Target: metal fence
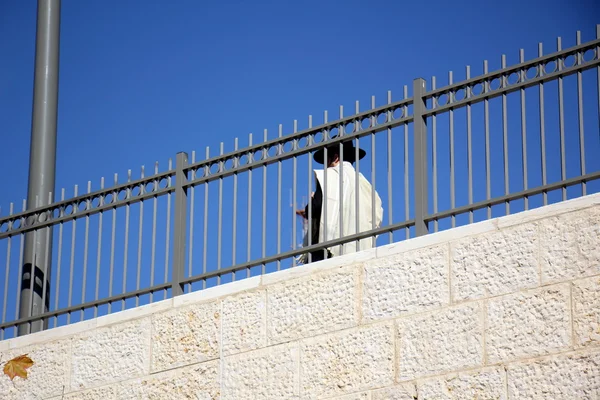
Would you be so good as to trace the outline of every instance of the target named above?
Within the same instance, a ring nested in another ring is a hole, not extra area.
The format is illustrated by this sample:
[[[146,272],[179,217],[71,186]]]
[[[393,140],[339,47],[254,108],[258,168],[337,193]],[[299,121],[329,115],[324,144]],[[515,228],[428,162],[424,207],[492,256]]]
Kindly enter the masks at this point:
[[[103,177],[99,189],[92,191],[91,182],[83,195],[75,186],[74,195],[68,199],[63,188],[58,202],[49,197],[51,204],[28,210],[24,201],[20,208],[11,204],[8,216],[0,217],[0,275],[5,279],[0,291],[1,311],[0,340],[39,329],[35,325],[49,329],[255,275],[297,266],[294,257],[306,252],[371,237],[381,245],[600,191],[600,25],[595,40],[582,44],[578,32],[576,46],[563,50],[559,38],[556,52],[543,56],[541,43],[537,58],[526,61],[522,50],[517,65],[507,66],[503,55],[500,69],[490,73],[486,61],[479,76],[472,77],[468,66],[465,80],[455,84],[450,72],[447,86],[436,88],[436,78],[431,78],[429,91],[425,79],[414,79],[411,98],[406,86],[401,100],[392,100],[391,92],[380,106],[373,97],[369,109],[361,112],[359,102],[349,117],[340,106],[339,118],[331,122],[326,111],[322,123],[314,127],[312,116],[303,130],[295,120],[292,132],[284,136],[282,125],[275,136],[265,131],[261,142],[255,143],[252,134],[242,150],[236,138],[233,150],[226,153],[222,143],[218,155],[210,155],[208,147],[203,160],[180,152],[162,173],[157,163],[151,175],[133,179],[131,171],[123,183],[116,177],[109,187]],[[302,247],[302,221],[293,212],[304,205],[314,188],[312,155],[319,149],[351,138],[369,154],[354,165],[374,186],[383,200],[384,222],[380,227],[336,240]],[[47,311],[34,316],[29,308],[34,296],[39,296]],[[25,241],[40,242],[46,247],[27,246]],[[20,288],[21,276],[28,271],[30,277]]]

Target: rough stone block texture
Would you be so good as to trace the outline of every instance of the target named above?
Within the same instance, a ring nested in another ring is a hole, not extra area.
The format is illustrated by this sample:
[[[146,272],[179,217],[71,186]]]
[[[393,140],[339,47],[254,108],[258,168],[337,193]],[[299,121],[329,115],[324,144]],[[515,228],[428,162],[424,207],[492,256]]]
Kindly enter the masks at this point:
[[[507,369],[508,393],[510,399],[530,399],[534,400],[550,399],[555,400],[596,399],[600,398],[600,353],[593,353],[548,357],[538,360],[509,365]]]
[[[28,375],[27,380],[16,376],[13,381],[0,370],[0,399],[5,400],[31,400],[61,395],[63,391],[68,392],[70,384],[68,378],[69,374],[71,351],[71,344],[69,340],[60,340],[8,351],[0,352],[1,367],[4,368],[5,363],[15,357],[26,354],[32,359],[34,365],[27,369]]]
[[[418,396],[419,400],[433,399],[440,400],[468,400],[472,399],[485,400],[507,400],[506,387],[506,376],[503,368],[490,368],[472,372],[446,375],[446,376],[419,382],[418,389]]]
[[[530,223],[511,228],[461,239],[451,244],[452,297],[454,301],[460,301],[500,295],[514,292],[520,289],[536,287],[540,283],[538,259],[539,249],[538,233],[536,224]]]
[[[418,377],[448,372],[456,369],[479,366],[483,364],[483,320],[482,307],[480,303],[471,303],[463,305],[444,309],[431,313],[404,318],[398,320],[397,342],[398,354],[399,380],[410,380]]]
[[[586,346],[600,343],[600,276],[594,277],[574,282],[572,290],[573,310],[573,317],[575,341],[578,346]]]
[[[362,305],[363,319],[369,321],[385,318],[395,317],[410,313],[420,312],[445,305],[449,303],[448,260],[448,245],[436,246],[407,252],[371,261],[364,266],[364,279],[362,291]]]
[[[254,291],[223,299],[222,340],[223,353],[227,355],[255,349],[265,347],[267,343],[266,338],[266,291]]]
[[[102,385],[129,379],[149,373],[150,345],[150,332],[151,326],[150,317],[121,323],[74,336],[72,342],[71,390],[78,390]]]
[[[208,362],[181,368],[139,379],[134,382],[130,382],[126,385],[122,383],[115,391],[117,400],[141,399],[148,400],[156,400],[171,399],[175,400],[192,399],[219,399],[220,395],[219,372],[219,360],[213,360]]]
[[[543,220],[540,226],[542,277],[544,283],[561,281],[571,278],[577,278],[600,273],[600,221],[600,206],[564,214]]]
[[[186,307],[176,308],[166,312],[154,315],[152,322],[152,373],[176,367],[205,361],[217,358],[219,354],[219,343],[221,319],[219,302],[202,303]]]
[[[415,400],[417,396],[417,393],[415,385],[411,383],[407,383],[396,386],[377,390],[372,392],[371,396],[371,400]]]
[[[295,399],[299,398],[299,351],[297,343],[289,343],[225,357],[223,365],[221,399]]]
[[[269,343],[273,344],[351,327],[358,323],[358,307],[355,298],[357,293],[358,277],[358,267],[347,267],[331,272],[317,274],[304,278],[272,285],[267,288],[268,314],[267,322]]]
[[[391,323],[358,328],[316,338],[307,339],[302,342],[300,364],[302,398],[313,398],[328,397],[362,391],[375,387],[392,385],[394,377],[394,348],[393,327]]]
[[[329,399],[334,400],[371,400],[371,394],[368,392],[364,392],[360,393],[356,393],[348,395],[339,396],[331,398]]]
[[[489,300],[487,310],[486,348],[489,363],[493,363],[527,357],[533,357],[568,348],[571,343],[570,294],[569,283],[541,289],[513,294]]]
[[[121,383],[117,384],[112,384],[105,386],[70,393],[63,396],[57,397],[51,400],[116,400],[119,398],[117,397],[118,387]],[[132,396],[127,398],[129,399],[136,398]],[[130,381],[126,382],[130,384]]]

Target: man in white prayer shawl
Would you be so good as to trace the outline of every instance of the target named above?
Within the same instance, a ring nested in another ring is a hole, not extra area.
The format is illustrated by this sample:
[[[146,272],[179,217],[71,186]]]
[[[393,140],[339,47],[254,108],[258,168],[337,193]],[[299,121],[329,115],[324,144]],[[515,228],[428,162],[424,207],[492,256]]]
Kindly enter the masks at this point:
[[[314,170],[316,181],[316,191],[312,194],[310,202],[304,209],[295,212],[308,221],[307,227],[310,223],[310,236],[307,228],[303,241],[304,247],[379,228],[383,218],[383,211],[381,198],[369,182],[361,173],[356,171],[353,165],[358,152],[359,161],[367,154],[363,149],[357,149],[351,140],[343,142],[343,146],[338,143],[327,147],[327,161],[324,160],[325,154],[324,149],[317,150],[314,155],[315,162],[326,165],[325,169]],[[308,253],[302,254],[297,258],[298,262],[303,264],[371,248],[374,242],[373,237],[368,237],[360,240],[358,246],[356,240],[341,245],[331,246],[323,250],[310,251],[310,261]],[[309,221],[309,206],[311,208]],[[358,211],[356,206],[358,200]]]

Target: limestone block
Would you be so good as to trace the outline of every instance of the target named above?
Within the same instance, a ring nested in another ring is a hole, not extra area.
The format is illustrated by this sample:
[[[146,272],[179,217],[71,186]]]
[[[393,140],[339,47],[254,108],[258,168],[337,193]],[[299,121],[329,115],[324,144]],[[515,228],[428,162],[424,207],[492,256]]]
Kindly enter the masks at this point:
[[[568,283],[541,289],[513,294],[489,300],[487,310],[486,349],[489,363],[541,355],[568,348],[571,343],[570,292]]]
[[[588,352],[574,355],[546,357],[541,359],[509,365],[507,369],[508,393],[510,399],[524,399],[541,400],[550,399],[555,400],[596,399],[600,398],[600,352]]]
[[[439,378],[435,378],[419,382],[418,387],[419,400],[431,399],[442,400],[468,400],[472,399],[485,400],[506,400],[506,376],[503,368],[499,367],[484,369],[473,372],[454,374],[450,374]]]
[[[266,291],[261,291],[247,292],[236,296],[228,297],[223,300],[223,323],[222,343],[223,351],[225,355],[247,351],[266,346]]]
[[[297,343],[284,344],[225,357],[223,365],[221,399],[251,399],[255,400],[268,399],[299,399],[299,351]]]
[[[561,281],[572,278],[577,278],[600,273],[600,214],[600,207],[596,206],[576,212],[569,213],[546,219],[540,225],[541,254],[542,270],[542,279],[544,283]]]
[[[150,316],[141,319],[125,322],[79,334],[72,338],[71,390],[79,390],[128,379],[149,373],[150,343],[150,331],[151,327]]]
[[[418,377],[448,372],[461,368],[475,367],[483,364],[483,321],[482,306],[478,303],[470,303],[421,315],[399,319],[397,340],[399,373],[399,380],[410,380]]]
[[[324,336],[304,340],[301,345],[301,363],[300,367],[302,398],[308,399],[326,397],[364,391],[371,388],[392,385],[394,378],[394,351],[393,328],[392,323],[388,323],[357,328]]]
[[[130,382],[120,384],[115,390],[115,400],[122,400],[138,399],[148,400],[159,400],[168,399],[172,400],[185,399],[194,399],[211,400],[220,398],[219,369],[219,361],[216,360],[180,368],[157,374]]]
[[[449,304],[448,259],[448,245],[442,245],[434,247],[425,248],[376,259],[364,265],[364,280],[362,292],[362,310],[364,320],[370,321],[385,318],[395,317],[410,313],[419,312]]]
[[[574,331],[576,344],[580,346],[586,346],[600,343],[600,277],[595,277],[573,282],[572,290]]]
[[[417,396],[416,386],[412,383],[406,383],[400,385],[373,391],[371,396],[371,400],[415,400]]]
[[[358,267],[346,267],[330,272],[312,275],[305,278],[275,284],[267,288],[268,309],[267,313],[268,335],[269,343],[273,344],[342,329],[354,326],[358,323],[358,306],[355,300],[358,282]]]
[[[152,372],[155,372],[217,358],[219,354],[219,343],[221,319],[220,304],[216,301],[183,307],[179,307],[169,311],[154,315],[152,322]]]
[[[61,341],[48,342],[0,352],[0,367],[4,368],[5,362],[15,357],[26,354],[32,359],[34,365],[27,369],[28,375],[27,380],[16,376],[13,381],[0,370],[0,397],[4,400],[34,400],[60,395],[64,392],[68,392],[70,384],[68,378],[71,359],[71,345],[69,340],[59,340]]]
[[[472,237],[466,237],[451,244],[452,297],[454,301],[459,301],[506,294],[522,289],[538,286],[540,282],[538,261],[539,245],[538,233],[536,224],[528,223],[511,228],[495,231]]]

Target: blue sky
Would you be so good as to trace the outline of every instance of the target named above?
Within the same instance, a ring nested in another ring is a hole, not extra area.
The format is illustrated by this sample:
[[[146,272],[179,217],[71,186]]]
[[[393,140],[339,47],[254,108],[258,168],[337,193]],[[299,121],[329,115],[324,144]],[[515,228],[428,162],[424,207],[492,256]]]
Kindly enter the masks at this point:
[[[273,139],[282,123],[284,135],[291,132],[296,118],[300,129],[306,128],[309,114],[315,124],[321,124],[324,110],[329,110],[329,120],[337,119],[340,104],[346,116],[353,112],[356,99],[365,111],[375,94],[377,106],[385,103],[388,89],[394,101],[401,98],[404,84],[411,90],[414,77],[437,78],[438,87],[447,84],[448,71],[454,71],[454,82],[465,79],[465,65],[471,65],[471,76],[482,74],[483,60],[488,59],[490,71],[500,68],[500,55],[507,54],[507,65],[516,64],[522,47],[527,60],[536,56],[538,43],[543,42],[545,53],[556,50],[556,37],[562,36],[564,49],[575,44],[575,32],[581,29],[583,42],[595,39],[595,24],[600,23],[600,8],[593,0],[565,1],[447,1],[411,2],[387,1],[221,2],[173,1],[62,1],[58,142],[56,178],[57,191],[66,187],[66,196],[72,196],[75,183],[82,193],[91,179],[93,190],[98,189],[101,176],[111,183],[115,172],[123,183],[130,168],[135,179],[144,164],[148,176],[157,161],[161,172],[178,151],[197,152],[196,159],[203,157],[207,145],[215,156],[222,141],[225,152],[232,151],[236,136],[240,147],[246,146],[251,132],[255,142],[262,140],[264,128]],[[19,205],[26,196],[33,82],[36,1],[0,1],[0,131],[3,151],[0,160],[0,215],[6,215],[11,201]],[[598,170],[598,159],[589,155],[599,148],[595,70],[584,74],[584,91],[589,171]],[[195,191],[196,200],[194,273],[202,272],[201,259],[204,191],[200,188]],[[377,134],[377,187],[387,202],[385,166],[385,136]],[[536,161],[536,94],[528,94],[528,124],[530,159]],[[289,232],[293,218],[289,204],[291,162],[284,162],[283,215],[285,232]],[[136,279],[139,208],[132,208],[129,264]],[[253,199],[253,258],[260,258],[261,198]],[[457,205],[466,203],[464,151],[457,147]],[[473,146],[481,146],[482,105],[473,108]],[[475,201],[485,196],[480,157],[474,159]],[[575,78],[565,82],[566,110],[576,114]],[[509,95],[509,122],[519,134],[519,102]],[[306,163],[299,162],[298,203],[308,189]],[[568,145],[568,176],[579,175],[575,145]],[[447,145],[447,116],[438,118],[439,146]],[[245,259],[246,225],[238,226],[238,256]],[[464,110],[455,112],[457,141],[464,139]],[[231,264],[232,241],[224,237],[222,267]],[[493,173],[492,195],[503,194],[502,171]],[[498,130],[499,101],[490,101],[492,131]],[[394,175],[394,199],[404,196],[401,170]],[[144,241],[151,223],[152,202],[144,205]],[[253,196],[262,194],[262,171],[253,175]],[[276,187],[277,167],[268,168],[268,193]],[[511,160],[519,160],[520,138],[511,139]],[[511,191],[519,190],[520,169],[511,170]],[[77,223],[78,244],[76,257],[80,257],[84,221]],[[404,205],[394,208],[393,222],[402,221]],[[216,231],[216,207],[210,211],[209,230]],[[248,182],[240,176],[239,197],[244,200]],[[282,248],[289,248],[292,234],[281,232]],[[555,118],[556,101],[548,102],[547,118]],[[116,250],[115,270],[122,270],[123,254]],[[215,205],[218,186],[210,184],[210,203]],[[567,129],[577,129],[576,117],[565,117]],[[539,172],[530,171],[530,187],[539,184]],[[448,192],[447,179],[440,177],[440,197]],[[277,248],[270,232],[267,253],[272,254]],[[246,220],[245,203],[240,201],[238,219]],[[111,231],[104,229],[103,259]],[[395,154],[403,158],[401,140],[395,142]],[[269,211],[277,209],[275,195],[267,201]],[[440,164],[446,163],[447,151],[439,148]],[[497,135],[491,140],[495,151],[502,143]],[[548,135],[556,129],[552,121],[546,121]],[[492,162],[501,162],[501,153],[492,152]],[[0,247],[0,263],[6,256],[6,244]],[[439,209],[450,208],[446,198],[440,200]],[[212,234],[207,246],[214,250],[216,240]],[[231,226],[231,217],[224,214],[223,225]],[[548,145],[555,150],[558,141],[548,138]],[[145,246],[142,266],[150,261]],[[68,260],[71,252],[67,245],[62,256]],[[158,233],[157,243],[164,244],[164,233]],[[368,138],[360,143],[371,151]],[[546,90],[556,90],[556,85],[548,84]],[[556,168],[548,176],[556,180]],[[268,224],[277,222],[271,213]],[[547,159],[557,159],[551,151]],[[13,242],[13,255],[19,247]],[[90,229],[97,231],[97,220]],[[231,236],[229,227],[222,234]],[[214,263],[214,252],[207,256]]]

